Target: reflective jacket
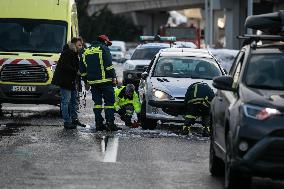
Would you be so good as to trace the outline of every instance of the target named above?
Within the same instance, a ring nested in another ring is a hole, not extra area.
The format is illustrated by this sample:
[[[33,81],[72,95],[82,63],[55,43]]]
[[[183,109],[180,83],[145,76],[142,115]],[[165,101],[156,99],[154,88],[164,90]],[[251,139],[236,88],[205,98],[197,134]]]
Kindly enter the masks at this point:
[[[115,102],[114,106],[116,110],[118,110],[124,106],[127,105],[132,104],[136,113],[140,113],[141,109],[141,103],[140,103],[138,94],[135,91],[133,94],[132,98],[129,98],[129,97],[125,95],[125,91],[126,87],[125,86],[121,86],[123,87],[117,88],[115,90]]]
[[[84,49],[81,55],[80,70],[81,75],[83,80],[89,84],[91,85],[94,84],[98,84],[111,82],[113,78],[116,78],[116,76],[114,68],[112,64],[112,60],[111,56],[110,51],[106,45],[100,42],[95,42],[94,44],[89,47]]]

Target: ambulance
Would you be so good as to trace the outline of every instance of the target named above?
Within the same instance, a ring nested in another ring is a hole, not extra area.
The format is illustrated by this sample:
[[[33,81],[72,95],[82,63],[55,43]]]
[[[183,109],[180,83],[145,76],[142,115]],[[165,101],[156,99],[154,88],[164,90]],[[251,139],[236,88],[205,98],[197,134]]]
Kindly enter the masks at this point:
[[[45,104],[58,105],[60,102],[59,88],[51,84],[54,71],[61,52],[64,45],[74,37],[78,37],[78,28],[77,9],[75,0],[1,0],[0,5],[1,9],[0,14],[0,105],[5,103],[40,104]]]

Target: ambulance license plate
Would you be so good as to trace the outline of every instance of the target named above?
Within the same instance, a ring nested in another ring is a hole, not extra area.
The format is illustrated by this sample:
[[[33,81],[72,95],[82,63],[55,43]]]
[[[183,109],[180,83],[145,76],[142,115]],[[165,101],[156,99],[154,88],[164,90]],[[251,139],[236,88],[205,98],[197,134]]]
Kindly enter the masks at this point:
[[[12,89],[13,92],[35,92],[36,90],[36,86],[13,86]]]

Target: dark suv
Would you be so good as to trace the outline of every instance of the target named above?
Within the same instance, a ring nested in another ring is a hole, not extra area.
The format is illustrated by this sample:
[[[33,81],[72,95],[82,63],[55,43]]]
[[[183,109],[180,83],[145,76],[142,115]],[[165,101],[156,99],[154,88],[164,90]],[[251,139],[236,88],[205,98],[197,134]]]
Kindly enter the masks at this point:
[[[240,188],[244,186],[249,188],[252,176],[265,177],[280,179],[284,179],[284,44],[278,41],[284,41],[284,36],[280,35],[267,36],[252,35],[246,37],[246,44],[240,51],[228,75],[214,78],[213,82],[213,86],[218,89],[215,97],[212,102],[211,111],[211,124],[210,161],[210,171],[212,175],[221,175],[225,173],[225,188]],[[266,41],[265,45],[257,45],[258,40]]]

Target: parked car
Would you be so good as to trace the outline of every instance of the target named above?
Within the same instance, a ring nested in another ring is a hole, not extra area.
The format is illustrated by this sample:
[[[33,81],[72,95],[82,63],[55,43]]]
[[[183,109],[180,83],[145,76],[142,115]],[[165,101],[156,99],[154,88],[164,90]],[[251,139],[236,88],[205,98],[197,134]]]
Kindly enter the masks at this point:
[[[237,55],[239,51],[240,50],[226,49],[209,49],[210,52],[217,58],[221,65],[226,71],[226,72],[230,72],[229,71],[233,63],[235,58]]]
[[[204,82],[212,86],[212,79],[217,76],[224,75],[225,73],[215,58],[207,50],[201,49],[179,48],[170,48],[162,50],[153,58],[147,71],[142,74],[142,78],[139,87],[139,94],[142,105],[141,116],[141,120],[142,128],[147,129],[155,129],[158,119],[163,123],[170,122],[176,122],[174,123],[184,122],[183,116],[184,100],[187,89],[192,83],[199,82]]]
[[[284,36],[257,36],[246,36],[247,44],[240,51],[228,75],[215,78],[212,85],[218,89],[216,97],[213,100],[211,106],[211,133],[212,131],[210,146],[210,171],[213,176],[225,174],[225,188],[229,189],[236,188],[249,188],[253,176],[283,179],[284,161],[284,77],[283,73],[284,67],[284,57],[283,44],[276,44],[272,43],[258,46],[257,44],[258,40],[273,40],[284,41]]]
[[[121,63],[125,61],[126,45],[124,41],[112,41],[112,45],[110,46],[109,47],[112,57],[112,60],[117,62],[120,63]]]
[[[170,44],[166,43],[145,43],[147,44],[142,44],[137,46],[134,51],[130,59],[131,60],[127,60],[124,65],[123,78],[123,84],[125,85],[131,83],[135,85],[136,86],[138,86],[141,78],[141,75],[149,65],[152,59],[161,49],[168,48],[170,47]]]

